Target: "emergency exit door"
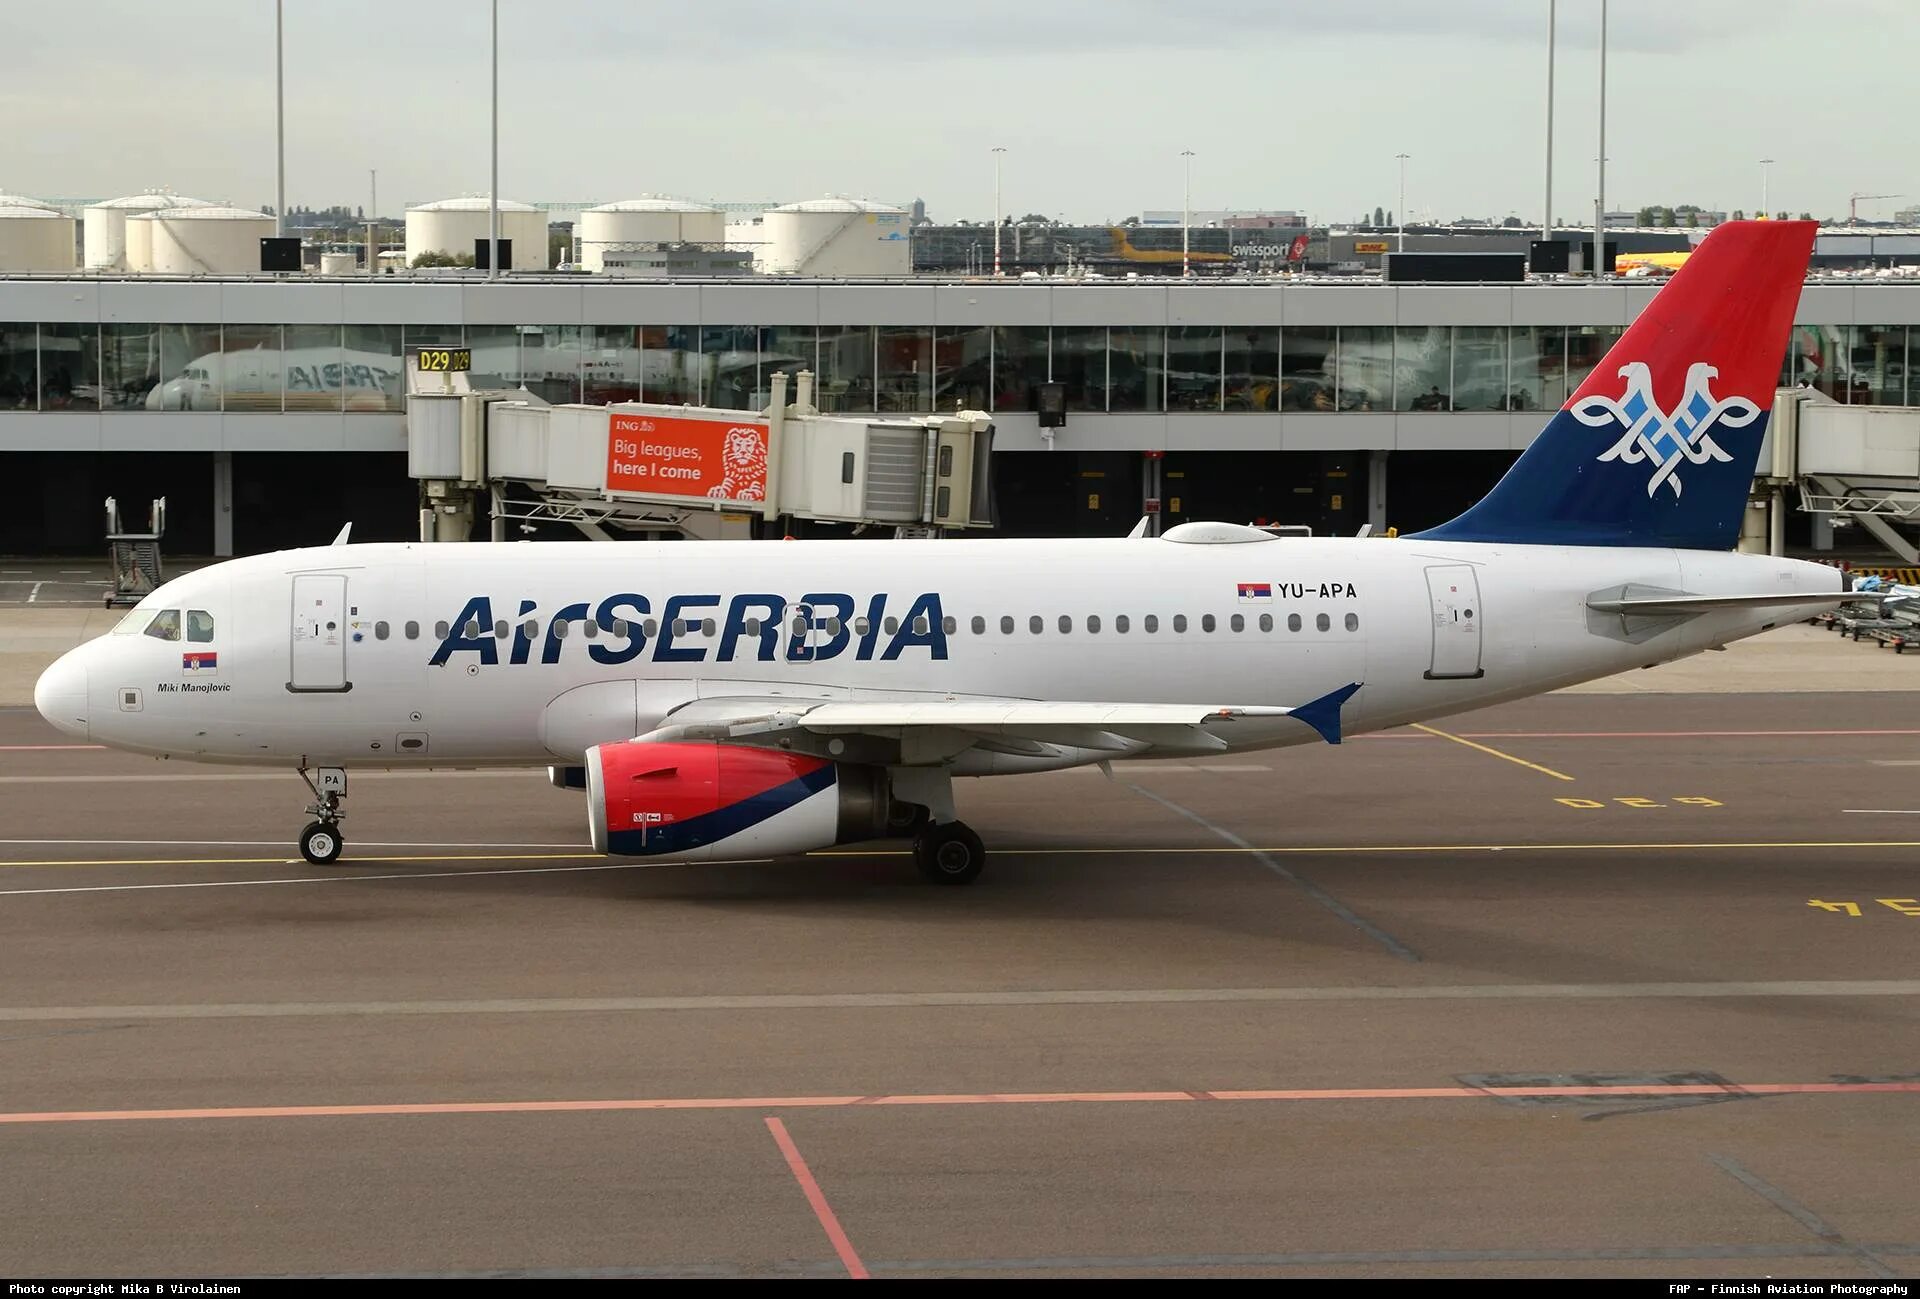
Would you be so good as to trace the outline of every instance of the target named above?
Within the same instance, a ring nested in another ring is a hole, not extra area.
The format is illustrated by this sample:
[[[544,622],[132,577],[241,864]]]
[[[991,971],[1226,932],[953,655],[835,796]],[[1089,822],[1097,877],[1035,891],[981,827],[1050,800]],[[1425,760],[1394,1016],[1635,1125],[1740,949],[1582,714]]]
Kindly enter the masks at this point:
[[[1438,565],[1425,569],[1431,602],[1432,632],[1430,666],[1424,676],[1428,679],[1473,679],[1485,675],[1481,665],[1483,612],[1480,606],[1476,571],[1471,565]]]
[[[291,673],[287,688],[294,691],[339,692],[350,689],[346,668],[346,578],[343,574],[299,575],[293,578],[291,641]]]

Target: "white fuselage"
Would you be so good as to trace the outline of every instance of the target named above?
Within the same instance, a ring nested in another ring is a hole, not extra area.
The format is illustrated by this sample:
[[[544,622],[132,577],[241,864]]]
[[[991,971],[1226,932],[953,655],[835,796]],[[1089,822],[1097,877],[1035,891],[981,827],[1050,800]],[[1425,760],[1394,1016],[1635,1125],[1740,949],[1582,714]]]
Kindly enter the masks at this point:
[[[1679,658],[1810,615],[1831,601],[1646,620],[1593,613],[1585,601],[1622,585],[1693,594],[1828,593],[1840,586],[1834,569],[1798,561],[1713,552],[1359,539],[1287,539],[1219,544],[1132,539],[654,543],[366,544],[279,552],[222,563],[165,584],[113,633],[74,651],[41,682],[63,728],[115,747],[204,761],[316,766],[578,763],[587,747],[640,735],[695,699],[744,696],[874,700],[960,697],[1296,706],[1356,681],[1363,685],[1343,710],[1347,734],[1395,726]],[[1115,756],[1064,747],[1041,756],[964,755],[955,774],[1041,769]],[[1280,718],[1235,729],[1235,750],[1316,741],[1309,727]],[[146,634],[153,611],[190,613],[178,641]]]

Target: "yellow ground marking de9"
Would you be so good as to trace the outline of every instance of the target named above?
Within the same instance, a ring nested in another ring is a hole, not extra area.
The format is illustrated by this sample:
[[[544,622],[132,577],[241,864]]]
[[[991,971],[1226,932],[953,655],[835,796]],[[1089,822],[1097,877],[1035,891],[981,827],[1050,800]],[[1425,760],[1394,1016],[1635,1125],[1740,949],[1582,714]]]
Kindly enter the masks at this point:
[[[1809,899],[1807,907],[1821,909],[1834,914],[1844,913],[1852,917],[1862,916],[1860,904],[1850,901],[1836,902],[1819,899]],[[1907,916],[1920,918],[1920,899],[1908,898],[1877,898],[1874,902]]]
[[[1465,746],[1541,773],[1550,777],[1565,781],[1573,781],[1572,776],[1463,737],[1422,724],[1415,723],[1412,729],[1452,741]]]
[[[1645,809],[1667,808],[1670,804],[1705,807],[1719,807],[1724,805],[1721,801],[1701,796],[1671,796],[1669,803],[1643,797],[1614,797],[1610,802],[1630,808]],[[1553,801],[1567,807],[1582,810],[1595,810],[1610,806],[1608,801],[1582,798],[1558,797]]]

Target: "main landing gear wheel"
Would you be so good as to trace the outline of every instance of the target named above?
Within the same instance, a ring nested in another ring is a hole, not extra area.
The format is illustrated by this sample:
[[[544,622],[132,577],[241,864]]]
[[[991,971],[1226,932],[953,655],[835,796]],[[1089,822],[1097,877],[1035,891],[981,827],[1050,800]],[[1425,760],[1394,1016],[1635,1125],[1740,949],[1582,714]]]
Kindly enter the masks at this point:
[[[952,886],[971,884],[984,868],[986,854],[983,843],[977,834],[959,821],[926,826],[914,840],[914,859],[921,873],[931,882]]]
[[[308,825],[301,833],[299,840],[300,850],[305,860],[314,865],[332,865],[340,856],[345,845],[337,824],[317,821]]]

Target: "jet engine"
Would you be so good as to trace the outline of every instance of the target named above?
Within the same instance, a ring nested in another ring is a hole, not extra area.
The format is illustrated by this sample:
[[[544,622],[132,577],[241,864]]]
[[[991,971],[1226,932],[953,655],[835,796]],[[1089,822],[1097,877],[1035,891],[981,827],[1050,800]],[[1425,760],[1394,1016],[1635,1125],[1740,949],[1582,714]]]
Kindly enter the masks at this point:
[[[686,861],[709,861],[796,854],[828,846],[885,836],[892,802],[885,770],[786,752],[704,742],[668,743],[635,741],[594,746],[586,751],[586,786],[591,843],[596,851],[615,855]]]

